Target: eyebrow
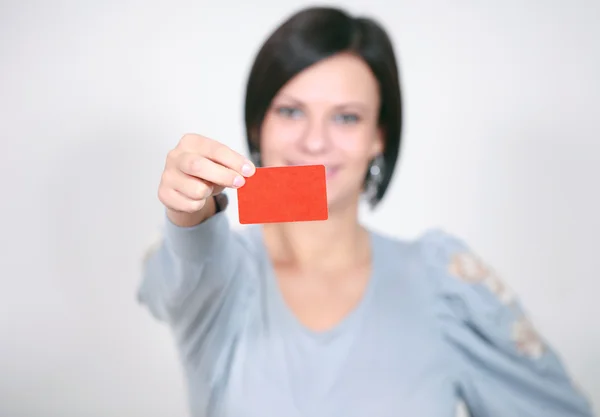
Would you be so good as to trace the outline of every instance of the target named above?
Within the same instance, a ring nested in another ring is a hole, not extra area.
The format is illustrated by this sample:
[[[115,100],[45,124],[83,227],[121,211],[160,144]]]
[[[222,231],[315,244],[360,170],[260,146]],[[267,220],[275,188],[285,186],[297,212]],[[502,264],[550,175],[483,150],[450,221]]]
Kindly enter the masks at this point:
[[[350,102],[342,103],[335,106],[336,109],[342,109],[352,107],[359,108],[364,111],[368,111],[368,105],[367,107],[364,103],[358,102],[354,102]],[[286,94],[280,94],[279,97],[294,102],[294,104],[301,106],[301,107],[306,105],[304,103],[300,100]]]

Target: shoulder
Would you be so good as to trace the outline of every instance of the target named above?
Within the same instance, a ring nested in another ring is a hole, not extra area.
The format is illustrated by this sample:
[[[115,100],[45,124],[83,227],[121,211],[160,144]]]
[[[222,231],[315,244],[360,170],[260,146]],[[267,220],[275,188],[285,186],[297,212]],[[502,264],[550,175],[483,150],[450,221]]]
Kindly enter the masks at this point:
[[[447,293],[467,293],[475,291],[481,297],[487,298],[488,303],[509,305],[515,301],[515,295],[505,283],[501,280],[500,275],[496,270],[476,253],[468,243],[459,236],[440,229],[429,229],[415,238],[409,239],[400,239],[381,233],[374,233],[376,239],[378,251],[401,262],[411,263],[414,267],[423,273],[425,282],[436,291]]]
[[[474,253],[464,240],[457,236],[440,229],[429,229],[412,239],[402,239],[380,232],[372,232],[376,245],[376,249],[380,252],[387,252],[387,254],[394,254],[397,258],[401,251],[409,256],[411,261],[426,269],[438,278],[445,276],[452,276],[462,281],[470,283],[478,283],[484,281],[484,276],[490,272],[486,263]]]
[[[410,272],[420,288],[424,288],[428,294],[426,307],[435,315],[437,323],[446,339],[452,339],[459,345],[476,345],[481,343],[481,339],[475,335],[483,336],[486,341],[518,356],[533,358],[540,358],[546,351],[545,343],[536,331],[524,311],[517,296],[502,277],[501,273],[480,256],[462,237],[440,229],[429,229],[415,238],[407,240],[398,239],[381,234],[377,235],[380,242],[380,252],[399,265],[403,262],[411,265]]]
[[[477,290],[480,296],[484,296],[493,304],[499,303],[503,305],[509,305],[517,301],[515,295],[505,282],[501,278],[500,273],[495,269],[484,259],[466,242],[461,238],[440,229],[433,229],[426,232],[415,241],[422,262],[429,272],[429,278],[439,286],[449,291],[460,292]]]
[[[546,347],[542,337],[537,333],[525,312],[518,297],[503,278],[502,273],[479,255],[476,250],[460,237],[439,229],[432,229],[421,235],[415,242],[426,275],[425,279],[431,284],[435,294],[434,298],[442,327],[446,333],[458,332],[453,336],[465,337],[464,331],[474,332],[480,335],[485,335],[489,343],[494,343],[520,357],[539,358],[544,354]],[[459,341],[464,344],[468,338]]]

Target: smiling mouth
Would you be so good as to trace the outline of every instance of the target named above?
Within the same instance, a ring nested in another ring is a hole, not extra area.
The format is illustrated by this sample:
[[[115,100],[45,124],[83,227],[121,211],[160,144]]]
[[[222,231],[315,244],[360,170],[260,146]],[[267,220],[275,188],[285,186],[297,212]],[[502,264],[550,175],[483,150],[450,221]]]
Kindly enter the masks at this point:
[[[336,175],[340,168],[340,165],[331,165],[320,163],[295,163],[287,161],[285,165],[292,166],[313,165],[324,165],[326,170],[326,178],[329,179]]]

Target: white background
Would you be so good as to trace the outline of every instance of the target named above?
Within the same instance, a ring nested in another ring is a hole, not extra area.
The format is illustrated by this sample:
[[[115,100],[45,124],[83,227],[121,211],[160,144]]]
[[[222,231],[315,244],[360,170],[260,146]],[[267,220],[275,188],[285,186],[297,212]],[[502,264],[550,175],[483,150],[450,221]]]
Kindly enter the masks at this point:
[[[161,227],[163,212],[155,194],[165,155],[184,132],[199,132],[245,152],[242,120],[244,84],[255,52],[271,30],[305,2],[264,0],[225,3],[201,1],[2,1],[0,8],[0,137],[1,141],[0,292],[0,415],[9,417],[186,416],[186,390],[169,330],[156,322],[135,301],[142,253]],[[400,168],[382,208],[364,219],[377,229],[410,238],[438,226],[460,236],[493,265],[521,297],[538,328],[559,351],[571,371],[596,404],[600,404],[600,308],[599,293],[600,180],[600,7],[598,1],[364,1],[343,2],[352,12],[367,12],[381,21],[393,36],[400,60],[406,107],[405,145]],[[232,201],[231,220],[236,224],[236,200]]]

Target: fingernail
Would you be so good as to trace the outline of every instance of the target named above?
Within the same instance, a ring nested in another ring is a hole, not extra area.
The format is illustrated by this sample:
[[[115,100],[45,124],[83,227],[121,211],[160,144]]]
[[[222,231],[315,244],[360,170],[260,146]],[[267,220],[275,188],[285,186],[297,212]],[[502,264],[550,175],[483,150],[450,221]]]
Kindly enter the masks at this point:
[[[251,175],[253,170],[251,165],[247,163],[242,166],[242,174],[245,176],[249,176]]]
[[[237,188],[237,187],[241,187],[244,183],[244,179],[243,177],[238,175],[238,176],[235,177],[233,182],[233,186]]]

